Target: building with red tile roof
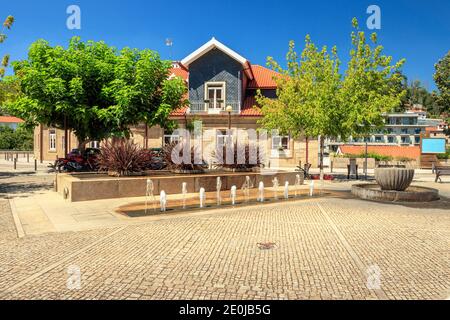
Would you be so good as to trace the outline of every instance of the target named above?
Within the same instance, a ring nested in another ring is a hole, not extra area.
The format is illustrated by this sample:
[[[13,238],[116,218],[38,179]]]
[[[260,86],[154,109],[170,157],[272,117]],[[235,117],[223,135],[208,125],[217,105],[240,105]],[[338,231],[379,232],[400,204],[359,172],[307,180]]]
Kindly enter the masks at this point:
[[[170,115],[170,120],[177,122],[179,128],[186,128],[191,121],[201,120],[204,130],[213,131],[213,138],[205,138],[204,144],[212,143],[216,145],[222,142],[228,128],[231,127],[235,139],[244,137],[237,137],[237,129],[259,129],[258,121],[261,117],[261,113],[255,98],[258,90],[266,97],[276,99],[277,84],[275,80],[280,74],[263,66],[252,64],[249,60],[217,40],[213,38],[180,61],[174,61],[168,75],[169,79],[175,77],[181,77],[185,82],[188,90],[185,98],[190,104],[173,111]],[[318,160],[318,142],[313,140],[308,141],[309,155],[308,159],[304,139],[294,139],[289,136],[274,136],[269,139],[268,144],[270,156],[267,160],[274,166],[298,165],[299,161],[308,162],[316,167]],[[147,128],[143,125],[132,129],[134,141],[141,144],[146,148],[159,147],[168,142],[179,140],[181,136],[158,127]],[[36,145],[43,145],[44,150],[37,152],[36,156],[46,158],[54,159],[56,154],[63,156],[59,146],[64,133],[54,129],[42,128],[34,133],[37,140]]]
[[[368,153],[373,153],[385,156],[390,156],[394,158],[407,158],[417,160],[420,158],[421,152],[420,146],[405,146],[383,145],[367,145]],[[337,153],[341,154],[360,155],[365,153],[365,146],[361,145],[339,145]]]
[[[16,129],[19,124],[24,123],[24,121],[23,120],[16,117],[10,116],[0,116],[0,126],[7,126],[13,129]]]

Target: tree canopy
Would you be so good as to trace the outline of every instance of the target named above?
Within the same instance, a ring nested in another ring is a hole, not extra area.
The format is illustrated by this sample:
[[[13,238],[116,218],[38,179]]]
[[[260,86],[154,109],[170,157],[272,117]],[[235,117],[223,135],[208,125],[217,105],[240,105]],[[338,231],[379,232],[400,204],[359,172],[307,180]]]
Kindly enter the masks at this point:
[[[381,125],[384,119],[383,113],[390,111],[400,104],[405,92],[399,85],[402,80],[400,69],[405,60],[392,64],[392,57],[382,54],[383,47],[377,44],[376,34],[372,34],[371,39],[372,45],[367,42],[365,33],[357,30],[358,26],[355,18],[353,22],[355,30],[351,35],[352,45],[349,62],[344,73],[340,71],[341,62],[338,57],[336,46],[329,53],[326,45],[320,49],[313,43],[308,35],[305,40],[305,47],[299,56],[295,51],[295,44],[291,40],[287,57],[287,69],[283,68],[269,56],[267,64],[282,75],[274,80],[277,82],[277,99],[267,98],[259,94],[256,99],[261,108],[263,117],[260,121],[263,127],[271,129],[278,129],[285,133],[289,133],[294,136],[304,135],[308,136],[347,137],[354,134],[363,134],[373,129],[373,125]]]
[[[439,90],[439,94],[437,98],[438,102],[442,107],[443,111],[450,113],[450,51],[448,51],[446,55],[434,66],[436,71],[434,75],[434,79],[437,86]]]
[[[0,32],[0,43],[2,43],[6,40],[7,36],[5,33],[5,29],[11,29],[12,25],[13,25],[15,20],[13,16],[9,15],[5,20],[3,24],[2,29]],[[4,55],[0,63],[0,78],[2,78],[5,74],[5,69],[9,64],[10,57],[7,53],[7,55]]]
[[[338,57],[337,48],[333,47],[330,52],[325,45],[320,49],[312,42],[310,37],[306,36],[305,47],[299,56],[295,51],[295,44],[291,40],[287,57],[287,66],[285,70],[269,56],[267,64],[282,75],[274,79],[277,83],[277,99],[269,99],[259,93],[256,98],[263,116],[260,122],[263,127],[270,129],[277,129],[285,133],[289,133],[295,137],[302,136],[340,137],[345,139],[352,135],[363,135],[373,130],[373,126],[381,126],[384,120],[383,114],[392,110],[400,104],[405,92],[400,85],[403,79],[400,70],[405,60],[393,63],[391,57],[382,54],[383,47],[377,44],[377,35],[372,33],[369,44],[364,32],[358,30],[358,24],[355,18],[353,22],[354,30],[351,35],[352,48],[350,52],[350,58],[345,72],[341,73],[340,69],[341,63]],[[321,142],[323,148],[323,138]]]
[[[168,118],[172,110],[187,102],[182,99],[187,88],[181,78],[168,79],[171,62],[162,60],[155,51],[125,48],[120,51],[101,42],[88,41],[83,43],[78,36],[71,39],[67,50],[61,46],[52,47],[46,40],[39,40],[31,45],[27,60],[13,63],[15,75],[20,83],[21,92],[18,98],[7,106],[10,113],[25,120],[28,126],[42,124],[53,127],[71,129],[77,137],[81,148],[89,141],[100,140],[112,136],[129,136],[130,126],[145,122],[149,126],[158,125],[165,126],[169,125]]]

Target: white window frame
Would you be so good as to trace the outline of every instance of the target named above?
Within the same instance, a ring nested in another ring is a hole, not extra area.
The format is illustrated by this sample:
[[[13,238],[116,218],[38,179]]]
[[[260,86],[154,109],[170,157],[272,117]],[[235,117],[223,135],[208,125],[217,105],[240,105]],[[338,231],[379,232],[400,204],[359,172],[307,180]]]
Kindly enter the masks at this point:
[[[226,129],[217,129],[216,132],[216,146],[226,146],[227,143],[233,143],[234,139],[232,131],[230,134],[223,133],[227,131]]]
[[[283,148],[283,151],[288,151],[292,148],[290,146],[291,142],[291,138],[290,135],[274,135],[276,136],[272,136],[271,146],[272,150],[277,150],[277,151],[281,148],[279,147],[283,147],[282,142],[283,138],[287,138],[288,139],[287,144],[287,148]],[[277,139],[279,139],[278,143],[275,143],[276,138]]]
[[[49,129],[49,151],[56,151],[57,149],[57,134],[56,129]]]
[[[221,81],[219,82],[205,82],[204,88],[204,94],[205,100],[210,100],[209,95],[209,93],[210,87],[214,87],[215,92],[215,96],[213,101],[213,107],[209,107],[211,106],[211,102],[207,103],[205,103],[205,110],[209,113],[220,113],[220,112],[225,110],[226,100],[226,82]],[[217,90],[219,90],[218,86],[222,87],[220,89],[222,92],[222,97],[221,99],[217,99]],[[222,102],[220,107],[217,106],[217,100],[221,100],[224,102]]]
[[[182,137],[180,135],[172,134],[165,134],[164,133],[163,142],[164,147],[167,143],[166,142],[166,138],[169,138],[170,140],[169,144],[174,142],[179,143],[181,141]]]

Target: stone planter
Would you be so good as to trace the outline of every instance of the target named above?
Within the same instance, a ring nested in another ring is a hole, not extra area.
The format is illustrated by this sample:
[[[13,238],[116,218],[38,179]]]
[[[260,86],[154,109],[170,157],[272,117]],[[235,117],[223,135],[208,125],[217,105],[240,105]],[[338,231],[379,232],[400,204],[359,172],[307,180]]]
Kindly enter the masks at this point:
[[[414,169],[396,168],[375,168],[375,178],[378,184],[382,190],[388,190],[403,191],[407,189],[410,185],[414,177]]]

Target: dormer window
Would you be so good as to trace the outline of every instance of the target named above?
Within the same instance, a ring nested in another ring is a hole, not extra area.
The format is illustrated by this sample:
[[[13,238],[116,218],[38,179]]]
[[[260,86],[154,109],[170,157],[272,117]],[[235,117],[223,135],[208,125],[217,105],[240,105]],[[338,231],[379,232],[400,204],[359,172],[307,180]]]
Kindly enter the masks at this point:
[[[218,113],[224,110],[225,106],[225,82],[206,82],[205,85],[205,101],[206,109],[211,113]]]

